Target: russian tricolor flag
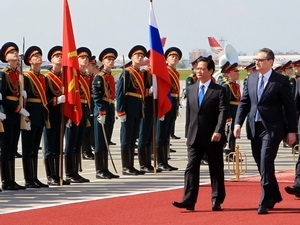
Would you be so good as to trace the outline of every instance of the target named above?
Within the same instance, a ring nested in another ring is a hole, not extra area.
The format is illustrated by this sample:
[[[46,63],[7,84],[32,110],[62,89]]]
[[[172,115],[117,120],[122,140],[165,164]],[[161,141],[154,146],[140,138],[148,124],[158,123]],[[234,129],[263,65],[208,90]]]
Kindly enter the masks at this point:
[[[157,99],[157,118],[163,117],[171,108],[171,102],[168,96],[171,88],[171,82],[166,63],[163,49],[159,32],[157,26],[155,17],[152,4],[152,1],[150,1],[150,13],[149,17],[150,37],[150,62],[151,70],[153,77],[153,93],[154,99]]]

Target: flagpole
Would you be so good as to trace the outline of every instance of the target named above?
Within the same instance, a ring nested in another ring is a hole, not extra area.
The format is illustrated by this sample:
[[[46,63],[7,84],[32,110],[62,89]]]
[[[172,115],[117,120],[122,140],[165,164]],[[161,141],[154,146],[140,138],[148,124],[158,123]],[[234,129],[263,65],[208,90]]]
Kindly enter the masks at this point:
[[[152,143],[153,157],[154,173],[158,172],[156,171],[157,165],[157,154],[156,139],[156,135],[157,119],[157,112],[156,107],[157,109],[156,105],[157,101],[154,97],[153,95],[153,122]],[[151,2],[153,1],[151,0],[150,0]]]
[[[60,147],[59,170],[60,182],[60,186],[63,186],[63,162],[64,156],[63,149],[64,131],[64,113],[64,104],[61,104],[60,108],[61,112],[60,132]],[[64,96],[64,82],[65,68],[63,65],[62,70],[62,74],[61,78],[62,84],[62,93]]]

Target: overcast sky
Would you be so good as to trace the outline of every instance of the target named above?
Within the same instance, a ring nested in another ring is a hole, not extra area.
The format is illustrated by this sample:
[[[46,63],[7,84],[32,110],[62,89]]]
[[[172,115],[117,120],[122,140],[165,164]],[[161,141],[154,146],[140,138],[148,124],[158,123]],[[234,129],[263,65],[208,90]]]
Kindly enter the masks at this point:
[[[218,40],[221,36],[238,51],[245,52],[251,55],[258,49],[265,47],[285,52],[292,50],[300,52],[300,27],[299,23],[300,7],[298,0],[287,0],[283,1],[275,0],[211,0],[207,1],[201,0],[153,0],[154,11],[161,36],[167,36],[166,48],[176,46],[182,50],[184,58],[188,58],[188,53],[195,49],[203,49],[210,50],[207,39],[208,36],[215,36]],[[76,47],[85,46],[91,49],[92,53],[98,57],[99,53],[106,47],[114,47],[120,55],[127,55],[128,51],[136,44],[141,44],[149,49],[149,0],[69,0],[69,4],[71,13],[76,43]],[[38,45],[43,51],[43,56],[45,60],[49,49],[55,45],[62,45],[62,12],[63,0],[0,0],[1,19],[0,46],[10,40],[22,47],[22,38],[25,37],[26,43],[26,48],[32,45]]]

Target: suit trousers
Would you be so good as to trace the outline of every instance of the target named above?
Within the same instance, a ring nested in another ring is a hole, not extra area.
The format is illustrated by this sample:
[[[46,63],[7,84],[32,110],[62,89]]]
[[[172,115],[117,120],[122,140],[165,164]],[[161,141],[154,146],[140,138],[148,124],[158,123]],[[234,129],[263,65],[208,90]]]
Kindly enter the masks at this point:
[[[281,140],[276,140],[271,138],[267,132],[262,122],[255,122],[255,137],[251,141],[252,154],[257,165],[261,177],[262,195],[261,193],[260,205],[268,206],[273,201],[277,202],[282,199],[279,188],[277,180],[275,174],[275,166],[274,162],[277,155],[278,150]]]
[[[208,159],[209,165],[209,169],[212,191],[212,201],[216,201],[223,204],[225,197],[224,170],[223,153],[223,143],[219,142],[212,142],[206,143],[197,137],[195,143],[188,147],[188,163],[185,171],[184,180],[184,194],[183,201],[188,201],[196,204],[199,188],[199,180],[200,166],[201,160],[206,153]]]

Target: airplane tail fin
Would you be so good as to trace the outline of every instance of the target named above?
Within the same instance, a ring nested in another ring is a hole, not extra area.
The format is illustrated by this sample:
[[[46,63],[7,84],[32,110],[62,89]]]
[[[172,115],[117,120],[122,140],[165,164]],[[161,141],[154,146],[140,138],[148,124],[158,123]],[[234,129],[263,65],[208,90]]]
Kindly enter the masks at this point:
[[[213,53],[218,54],[222,51],[223,51],[223,49],[217,40],[213,37],[208,37],[209,47],[210,45],[211,50]]]

